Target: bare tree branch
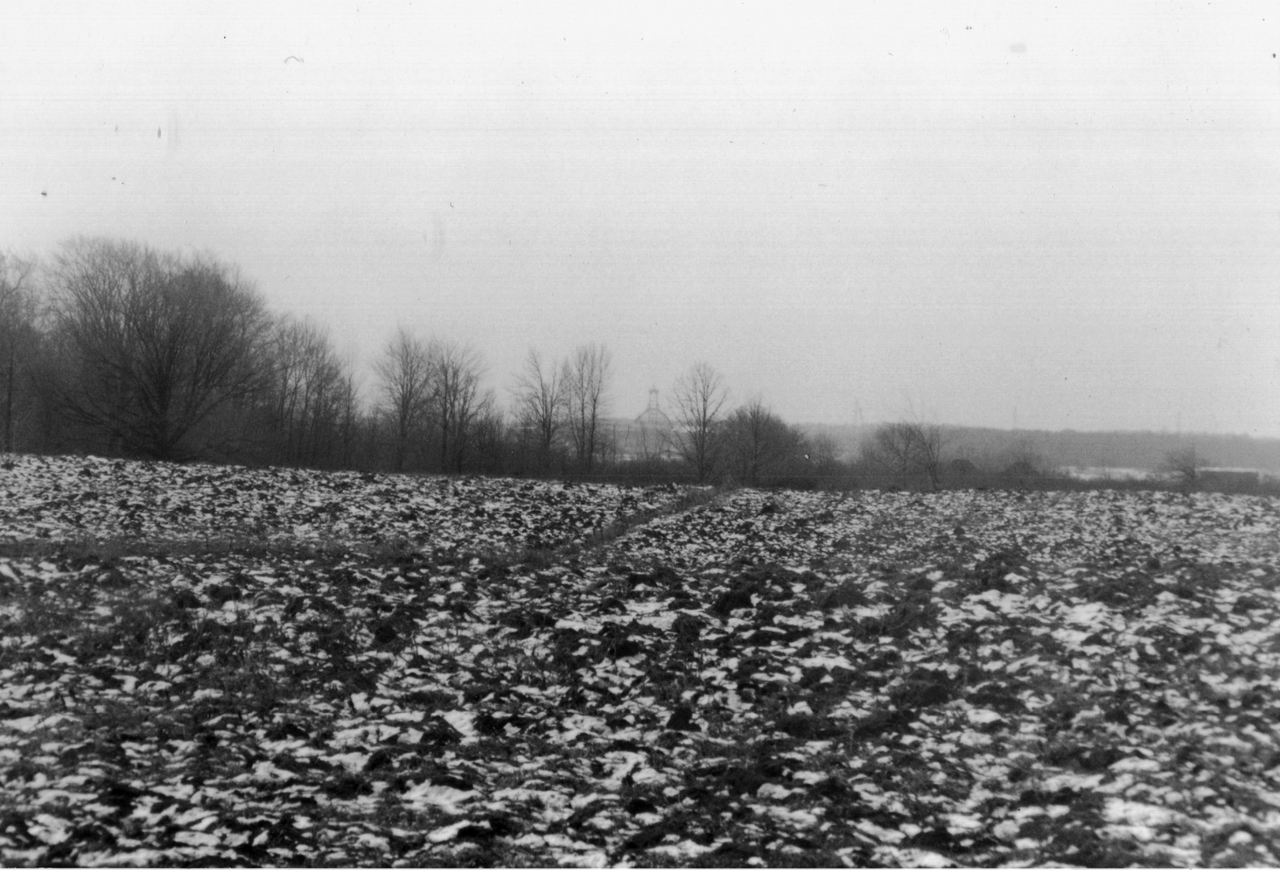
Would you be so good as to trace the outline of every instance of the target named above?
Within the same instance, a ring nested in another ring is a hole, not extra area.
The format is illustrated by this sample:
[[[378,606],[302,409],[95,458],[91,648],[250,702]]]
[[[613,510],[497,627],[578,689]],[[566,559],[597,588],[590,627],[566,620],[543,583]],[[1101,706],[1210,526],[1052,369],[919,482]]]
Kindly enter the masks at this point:
[[[425,414],[430,386],[432,363],[426,346],[420,339],[401,328],[384,349],[382,357],[375,365],[383,396],[382,411],[390,419],[393,436],[393,455],[394,471],[404,471],[410,443]]]
[[[77,418],[107,433],[115,448],[160,459],[181,458],[199,450],[190,440],[194,430],[216,411],[261,389],[264,373],[256,363],[270,323],[260,296],[241,280],[234,269],[207,257],[185,259],[128,243],[80,239],[65,246],[55,275],[58,324],[74,354],[75,377],[60,390],[65,404]]]
[[[439,444],[440,471],[461,471],[469,441],[477,417],[486,410],[482,405],[480,393],[480,382],[483,371],[482,359],[474,348],[446,340],[432,341],[428,349],[428,356],[431,362],[432,384],[429,400],[429,406]]]
[[[737,408],[726,422],[726,434],[731,471],[740,482],[749,486],[759,485],[767,475],[798,451],[800,443],[797,433],[791,429],[765,405],[760,397],[754,397],[747,405]]]
[[[553,363],[545,367],[537,350],[530,348],[522,372],[518,375],[514,396],[517,418],[521,426],[534,434],[540,466],[544,471],[550,464],[552,455],[566,421],[567,403],[564,370]]]
[[[693,470],[698,483],[703,483],[710,479],[719,463],[723,440],[721,412],[728,399],[728,391],[719,372],[704,361],[694,365],[687,374],[677,380],[674,388],[676,424],[673,440],[680,455]]]
[[[588,473],[592,471],[604,445],[604,433],[599,429],[608,400],[607,389],[611,374],[611,355],[605,346],[592,343],[580,346],[571,358],[564,363],[561,376],[565,387],[569,431],[580,468]]]
[[[19,373],[25,362],[32,358],[39,338],[37,330],[37,300],[29,285],[35,269],[35,261],[0,254],[0,368],[0,387],[3,391],[3,450],[11,453],[14,449],[15,415],[18,401]]]

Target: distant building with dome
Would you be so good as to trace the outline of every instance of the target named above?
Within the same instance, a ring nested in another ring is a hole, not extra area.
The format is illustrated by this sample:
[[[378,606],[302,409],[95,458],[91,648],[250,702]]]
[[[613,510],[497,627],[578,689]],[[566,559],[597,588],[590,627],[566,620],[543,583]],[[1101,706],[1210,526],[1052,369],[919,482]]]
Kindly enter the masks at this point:
[[[636,425],[656,430],[667,431],[672,430],[674,426],[666,413],[662,411],[659,402],[659,392],[656,387],[649,390],[649,402],[647,408],[635,420]]]
[[[659,391],[655,388],[650,388],[647,408],[632,421],[619,421],[617,432],[618,458],[625,461],[643,460],[647,459],[670,460],[676,457],[674,439],[675,425],[661,408],[659,400]]]

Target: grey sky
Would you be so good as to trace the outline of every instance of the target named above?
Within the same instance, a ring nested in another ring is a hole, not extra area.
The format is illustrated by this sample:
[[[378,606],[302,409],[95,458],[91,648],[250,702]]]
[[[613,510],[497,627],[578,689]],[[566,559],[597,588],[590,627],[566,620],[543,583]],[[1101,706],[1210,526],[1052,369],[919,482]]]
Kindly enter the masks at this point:
[[[132,238],[165,249],[206,249],[240,265],[275,306],[329,325],[337,347],[368,362],[398,325],[474,343],[502,396],[530,344],[555,357],[588,340],[605,342],[615,355],[614,410],[631,415],[698,359],[720,368],[738,400],[757,393],[789,421],[848,422],[916,415],[943,423],[1033,428],[1210,430],[1280,436],[1280,52],[1274,4],[875,4],[658,6],[414,4],[8,4],[0,48],[0,249],[44,253],[74,234]]]

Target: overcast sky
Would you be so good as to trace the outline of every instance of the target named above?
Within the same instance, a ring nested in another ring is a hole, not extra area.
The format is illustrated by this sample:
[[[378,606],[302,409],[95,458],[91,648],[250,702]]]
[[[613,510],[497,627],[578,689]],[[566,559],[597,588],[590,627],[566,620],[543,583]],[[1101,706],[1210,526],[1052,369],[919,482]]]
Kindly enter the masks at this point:
[[[942,423],[1027,428],[1195,430],[1280,436],[1280,8],[1274,4],[878,3],[665,6],[660,4],[180,4],[7,2],[0,34],[0,250],[44,255],[75,234],[129,238],[166,250],[207,250],[243,267],[275,309],[315,318],[364,369],[398,326],[473,343],[502,397],[530,345],[555,358],[586,341],[604,342],[614,354],[613,410],[629,417],[697,360],[717,366],[738,401],[757,394],[790,422],[872,422],[910,415]]]

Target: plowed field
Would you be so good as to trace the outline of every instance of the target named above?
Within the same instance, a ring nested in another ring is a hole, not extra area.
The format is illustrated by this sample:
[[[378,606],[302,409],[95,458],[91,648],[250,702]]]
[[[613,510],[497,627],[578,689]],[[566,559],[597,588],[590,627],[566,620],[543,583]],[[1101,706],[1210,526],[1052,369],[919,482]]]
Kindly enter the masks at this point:
[[[282,471],[5,456],[0,481],[0,862],[9,865],[722,865],[1227,866],[1280,863],[1280,503],[1271,498],[1160,493],[710,493],[530,482]]]

